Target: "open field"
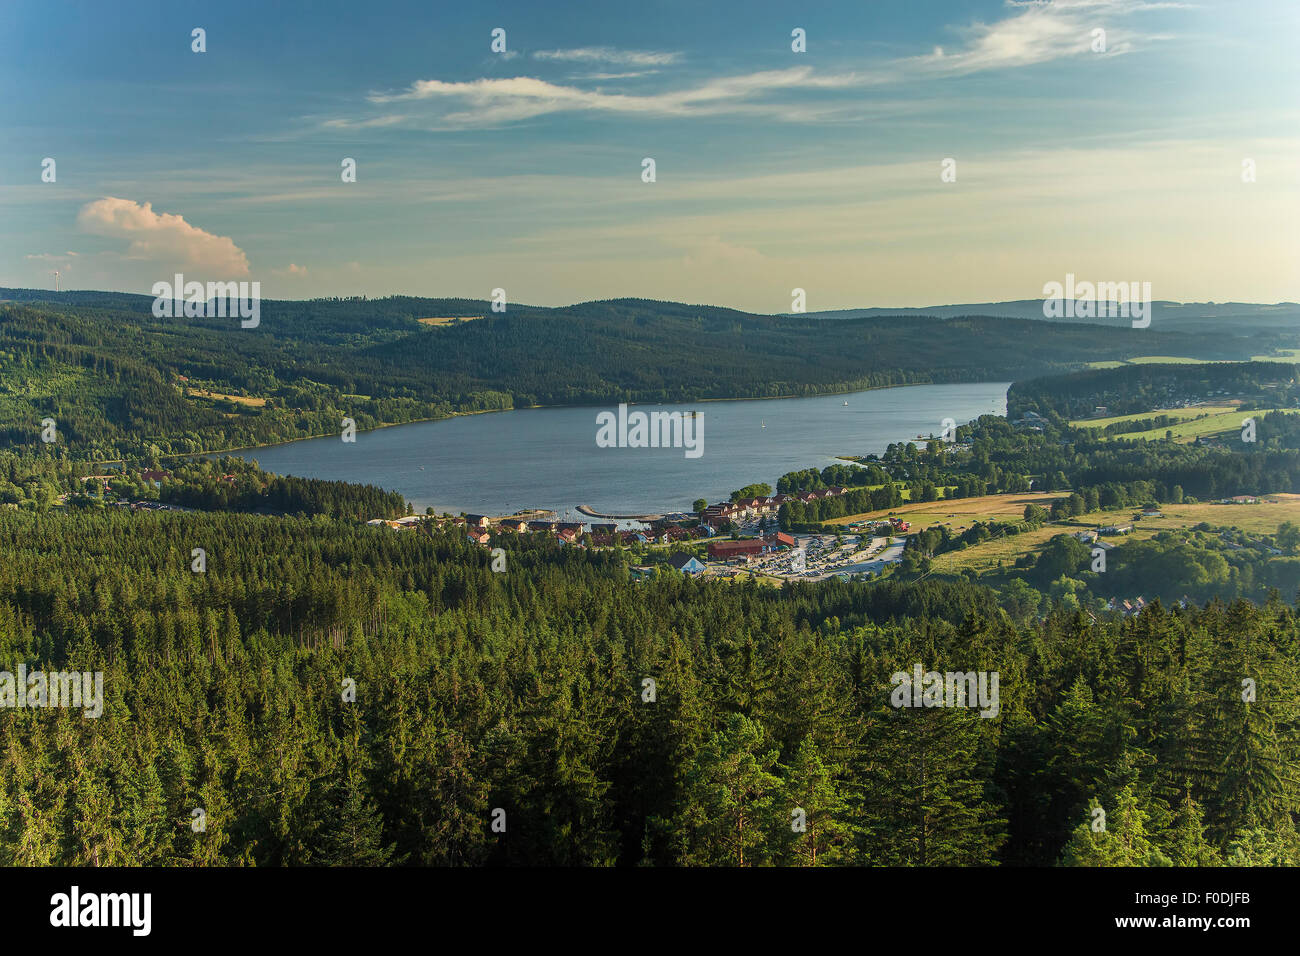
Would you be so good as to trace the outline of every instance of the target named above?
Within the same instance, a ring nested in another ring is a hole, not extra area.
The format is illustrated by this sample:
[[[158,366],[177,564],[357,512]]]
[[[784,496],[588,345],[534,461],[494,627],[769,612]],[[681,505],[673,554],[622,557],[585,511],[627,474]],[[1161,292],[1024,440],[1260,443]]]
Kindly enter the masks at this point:
[[[468,322],[483,318],[483,316],[457,316],[455,317],[430,317],[416,319],[421,324],[438,327],[452,325],[464,322]]]
[[[264,407],[267,399],[227,394],[201,389],[189,388],[188,392],[191,396],[213,400],[227,400],[252,407]]]
[[[1097,361],[1088,363],[1086,367],[1092,369],[1107,369],[1136,364],[1196,364],[1221,360],[1213,360],[1183,357],[1165,356],[1142,356],[1120,361]],[[1300,349],[1278,349],[1278,355],[1254,355],[1249,359],[1254,362],[1300,362]]]
[[[1069,422],[1072,427],[1089,428],[1103,428],[1118,423],[1144,420],[1163,415],[1179,419],[1193,419],[1202,415],[1221,414],[1233,411],[1240,402],[1235,401],[1184,408],[1160,409],[1125,415],[1091,419],[1080,419]]]
[[[1141,356],[1127,359],[1121,362],[1108,361],[1088,363],[1087,368],[1115,368],[1122,365],[1151,364],[1200,364],[1218,360],[1212,360],[1195,358],[1171,356]]]
[[[1000,561],[1005,565],[1012,565],[1017,558],[1026,553],[1038,551],[1052,538],[1058,534],[1081,529],[1052,524],[1018,535],[992,539],[966,549],[939,555],[931,559],[932,570],[939,573],[955,573],[971,568],[978,572],[995,569]]]
[[[1256,362],[1300,362],[1300,349],[1278,349],[1278,354],[1274,355],[1260,355],[1252,356],[1251,361]]]
[[[1135,509],[1122,509],[1088,514],[1067,522],[1055,523],[1020,535],[990,540],[958,552],[943,554],[932,559],[932,567],[938,572],[951,573],[970,568],[980,572],[996,568],[999,559],[1007,566],[1022,554],[1038,550],[1055,535],[1113,524],[1132,524],[1134,529],[1130,535],[1103,538],[1108,542],[1117,543],[1133,538],[1148,539],[1163,531],[1189,528],[1201,523],[1217,527],[1236,528],[1252,534],[1273,534],[1284,521],[1300,524],[1300,495],[1279,494],[1267,496],[1274,500],[1252,505],[1228,505],[1205,503],[1161,506],[1162,517],[1134,519]]]
[[[1206,418],[1179,423],[1168,427],[1109,436],[1113,439],[1139,439],[1143,440],[1164,439],[1167,431],[1172,432],[1174,440],[1183,443],[1188,443],[1198,438],[1230,432],[1240,432],[1245,417],[1259,417],[1273,411],[1292,413],[1300,411],[1296,409],[1261,409],[1248,412],[1236,410],[1213,415]]]
[[[826,524],[844,525],[863,520],[882,520],[894,514],[910,522],[914,530],[921,530],[935,524],[947,524],[954,530],[963,529],[976,520],[1022,518],[1026,506],[1032,503],[1048,509],[1054,500],[1069,495],[1056,492],[1028,492],[929,502],[906,503],[896,508],[865,513],[834,519]]]

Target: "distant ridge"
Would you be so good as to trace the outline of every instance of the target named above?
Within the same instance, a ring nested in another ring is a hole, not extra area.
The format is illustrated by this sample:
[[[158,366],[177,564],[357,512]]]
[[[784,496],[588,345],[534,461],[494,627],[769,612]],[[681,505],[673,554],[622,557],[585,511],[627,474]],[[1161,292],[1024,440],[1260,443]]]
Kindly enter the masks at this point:
[[[1300,303],[1286,302],[1271,304],[1227,302],[1198,302],[1184,303],[1167,300],[1153,300],[1153,322],[1167,329],[1201,330],[1230,321],[1237,330],[1290,328],[1300,331]],[[965,318],[973,316],[1106,325],[1130,325],[1126,318],[1073,318],[1051,319],[1045,317],[1042,298],[998,302],[891,308],[876,307],[802,313],[806,317],[822,320],[846,320],[866,318],[903,317]]]

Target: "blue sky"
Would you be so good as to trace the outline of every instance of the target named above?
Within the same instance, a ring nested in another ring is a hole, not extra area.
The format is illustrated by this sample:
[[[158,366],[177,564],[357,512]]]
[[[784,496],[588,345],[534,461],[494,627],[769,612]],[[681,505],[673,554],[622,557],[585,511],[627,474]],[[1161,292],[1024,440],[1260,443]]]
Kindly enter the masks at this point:
[[[1295,50],[1300,4],[1282,0],[1054,0],[901,0],[803,5],[784,3],[358,3],[8,2],[0,13],[0,286],[49,286],[57,268],[65,287],[143,291],[178,270],[198,279],[260,279],[265,296],[424,294],[484,298],[501,286],[512,300],[550,305],[629,295],[787,312],[793,287],[805,288],[809,310],[1029,298],[1068,272],[1093,281],[1150,281],[1156,299],[1265,301],[1300,300],[1300,59]],[[341,182],[340,162],[356,159],[357,182]],[[192,28],[206,30],[206,53],[191,52]],[[506,54],[491,52],[492,29],[506,30]],[[791,51],[793,28],[806,30],[807,52]],[[41,182],[43,158],[56,160],[56,182]],[[656,182],[641,181],[643,158],[655,158]],[[941,181],[943,159],[956,160],[956,182]],[[1243,183],[1243,161],[1253,161],[1256,181]],[[1105,52],[1094,51],[1096,28],[1105,29]]]

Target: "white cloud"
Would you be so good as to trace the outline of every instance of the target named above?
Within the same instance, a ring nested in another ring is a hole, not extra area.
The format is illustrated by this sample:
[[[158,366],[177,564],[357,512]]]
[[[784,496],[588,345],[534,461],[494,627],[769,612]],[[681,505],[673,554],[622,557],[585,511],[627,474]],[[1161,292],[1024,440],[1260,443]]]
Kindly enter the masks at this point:
[[[1144,37],[1125,28],[1116,21],[1131,14],[1156,10],[1191,8],[1191,4],[1142,0],[1005,0],[1006,7],[1016,11],[1013,15],[991,24],[978,22],[959,30],[967,39],[963,49],[948,51],[937,45],[931,54],[904,60],[902,65],[924,73],[962,74],[994,69],[1023,67],[1084,54],[1099,55],[1092,50],[1092,30],[1099,27],[1106,30],[1106,56],[1131,52]]]
[[[620,50],[607,47],[586,47],[563,50],[539,51],[533,53],[534,59],[567,62],[596,62],[609,63],[627,66],[660,66],[672,64],[680,60],[681,54],[677,52],[660,52]]]
[[[327,128],[336,129],[358,129],[379,128],[399,125],[409,118],[402,115],[384,115],[362,120],[356,120],[336,119],[325,121],[322,125]]]
[[[569,79],[574,80],[606,81],[637,78],[658,74],[659,70],[642,70],[638,71],[612,72],[600,72],[570,75]]]
[[[610,93],[557,84],[531,77],[485,78],[462,82],[419,80],[400,93],[372,94],[368,99],[378,104],[400,101],[448,101],[468,109],[455,109],[440,116],[441,122],[456,126],[483,126],[518,120],[564,111],[592,111],[655,116],[683,116],[746,113],[793,118],[812,118],[813,110],[795,110],[789,105],[753,102],[766,94],[786,90],[848,88],[862,82],[857,74],[817,75],[811,67],[803,66],[714,79],[684,90],[642,95]],[[330,121],[333,126],[344,121]]]
[[[992,23],[977,22],[956,29],[960,44],[933,47],[930,53],[883,62],[873,69],[848,72],[818,72],[806,66],[714,78],[690,87],[634,95],[559,83],[528,76],[481,78],[467,81],[419,80],[400,92],[373,92],[368,98],[372,104],[424,102],[433,114],[420,117],[393,114],[362,120],[332,119],[325,127],[351,129],[375,126],[413,125],[431,129],[495,126],[556,113],[590,111],[665,118],[745,115],[803,123],[861,109],[865,104],[815,98],[808,93],[897,85],[918,79],[1024,67],[1092,53],[1094,28],[1106,29],[1106,56],[1121,55],[1157,38],[1156,34],[1139,32],[1123,22],[1134,13],[1187,8],[1190,4],[1157,0],[1004,0],[1007,15]],[[666,66],[678,61],[680,53],[617,50],[606,46],[533,52],[534,60],[606,64],[635,68]],[[659,70],[598,71],[569,78],[572,85],[625,78]],[[802,93],[797,102],[781,93]]]
[[[105,197],[87,204],[78,212],[77,223],[81,231],[94,235],[131,240],[125,258],[178,265],[207,272],[215,276],[244,276],[249,274],[247,255],[229,238],[215,235],[190,224],[180,215],[154,212],[151,202],[139,203],[128,199]]]

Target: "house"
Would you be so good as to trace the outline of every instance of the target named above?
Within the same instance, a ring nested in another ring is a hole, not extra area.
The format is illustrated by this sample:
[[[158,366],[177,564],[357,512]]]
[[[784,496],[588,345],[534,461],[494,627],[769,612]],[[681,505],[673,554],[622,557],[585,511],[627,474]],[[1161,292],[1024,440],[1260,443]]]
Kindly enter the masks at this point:
[[[1026,411],[1022,418],[1012,422],[1013,427],[1020,428],[1024,428],[1033,431],[1042,431],[1046,421],[1043,417],[1032,411]]]
[[[467,538],[472,543],[483,545],[487,544],[491,538],[487,531],[477,528],[471,527],[467,532]]]
[[[778,532],[766,539],[772,546],[779,548],[789,548],[793,549],[797,547],[796,539],[791,535],[785,532]]]
[[[751,557],[760,555],[770,550],[770,544],[760,539],[745,539],[737,540],[712,541],[705,546],[709,557],[718,560],[729,560],[737,558],[743,558],[747,560]]]
[[[571,528],[561,528],[557,533],[557,538],[562,542],[571,544],[577,542],[580,533]]]
[[[486,515],[466,514],[466,521],[470,527],[475,527],[480,529],[489,527],[490,523],[490,519]]]
[[[1098,532],[1094,530],[1084,530],[1082,531],[1074,532],[1072,536],[1080,541],[1089,542],[1096,541],[1098,536]]]
[[[699,574],[703,572],[706,568],[705,564],[700,561],[695,556],[687,554],[677,554],[669,557],[668,564],[677,570],[689,575]]]
[[[522,533],[528,531],[528,522],[523,520],[511,519],[507,519],[500,522],[498,527],[504,530]]]
[[[142,479],[153,483],[156,487],[160,486],[161,482],[166,479],[171,477],[171,473],[159,470],[144,470],[141,475]]]

